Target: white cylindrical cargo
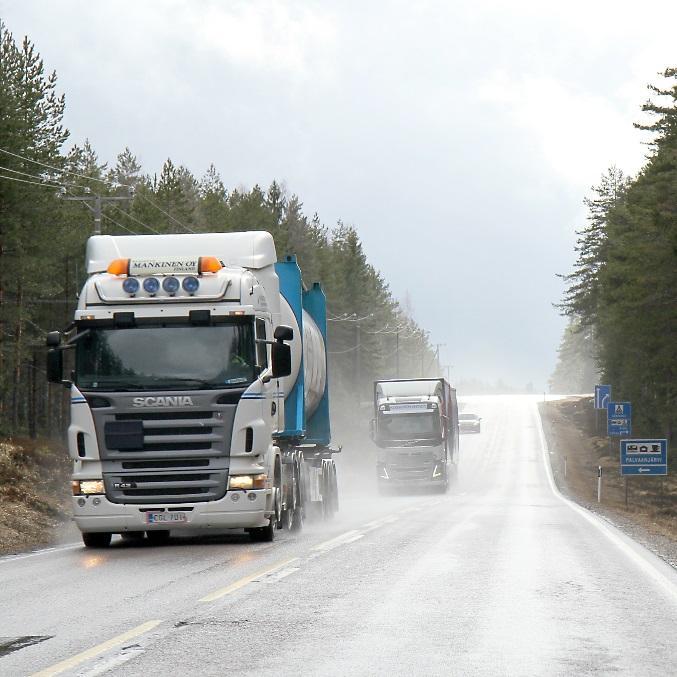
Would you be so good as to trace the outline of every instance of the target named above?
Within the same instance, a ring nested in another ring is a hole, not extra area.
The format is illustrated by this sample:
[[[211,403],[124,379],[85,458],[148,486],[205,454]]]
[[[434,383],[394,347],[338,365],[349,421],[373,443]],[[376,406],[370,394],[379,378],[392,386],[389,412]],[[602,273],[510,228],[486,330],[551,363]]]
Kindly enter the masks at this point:
[[[300,368],[302,353],[304,364],[305,404],[306,416],[310,417],[314,413],[322,398],[326,385],[326,352],[324,340],[320,330],[310,315],[303,309],[303,341],[301,337],[299,327],[293,312],[288,302],[281,295],[281,323],[291,327],[293,331],[293,338],[290,344],[292,355],[292,370],[290,376],[282,380],[285,397],[289,395],[297,380]]]

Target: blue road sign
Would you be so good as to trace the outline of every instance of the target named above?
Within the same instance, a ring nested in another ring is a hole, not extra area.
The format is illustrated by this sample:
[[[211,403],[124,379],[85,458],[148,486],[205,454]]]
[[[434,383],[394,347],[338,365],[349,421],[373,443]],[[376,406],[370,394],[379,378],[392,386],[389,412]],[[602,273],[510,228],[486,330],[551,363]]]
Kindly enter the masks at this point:
[[[631,418],[632,410],[631,403],[627,402],[609,402],[607,406],[607,434],[611,436],[627,436],[631,434]]]
[[[667,439],[630,439],[620,441],[620,453],[621,475],[667,475]]]
[[[606,409],[611,397],[611,385],[595,385],[594,409]]]

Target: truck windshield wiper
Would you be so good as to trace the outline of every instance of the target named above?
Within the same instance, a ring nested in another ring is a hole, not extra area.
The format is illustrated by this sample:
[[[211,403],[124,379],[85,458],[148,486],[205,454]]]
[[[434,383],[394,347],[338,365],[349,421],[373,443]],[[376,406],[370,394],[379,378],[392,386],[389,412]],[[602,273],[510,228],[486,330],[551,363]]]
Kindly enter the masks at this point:
[[[223,383],[217,383],[203,379],[186,377],[180,377],[176,378],[173,378],[165,384],[168,388],[176,382],[187,383],[194,383],[199,386],[203,386],[210,389],[219,389],[223,388],[225,389],[238,387],[242,388],[252,382],[246,378],[241,381],[230,383],[227,382]]]
[[[87,386],[77,386],[84,390],[88,390],[92,389],[97,390],[112,390],[117,391],[142,390],[146,387],[142,384],[118,381],[97,381],[95,386],[91,384]]]

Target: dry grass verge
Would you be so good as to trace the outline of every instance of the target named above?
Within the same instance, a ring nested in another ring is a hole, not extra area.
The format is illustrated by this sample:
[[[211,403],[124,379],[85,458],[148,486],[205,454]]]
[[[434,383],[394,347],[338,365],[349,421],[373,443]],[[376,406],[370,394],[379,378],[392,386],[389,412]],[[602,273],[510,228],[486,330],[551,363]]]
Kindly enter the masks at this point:
[[[71,467],[66,452],[61,448],[46,441],[14,438],[0,441],[0,554],[19,551],[53,542],[56,529],[69,520],[68,483]]]

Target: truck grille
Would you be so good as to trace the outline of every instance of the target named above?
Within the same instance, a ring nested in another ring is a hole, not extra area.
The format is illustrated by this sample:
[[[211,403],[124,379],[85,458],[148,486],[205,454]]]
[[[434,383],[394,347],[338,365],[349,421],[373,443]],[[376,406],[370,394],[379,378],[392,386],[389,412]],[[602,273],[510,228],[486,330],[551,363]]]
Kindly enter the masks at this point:
[[[175,503],[179,502],[217,500],[225,496],[228,474],[227,469],[216,472],[170,472],[135,474],[105,474],[104,478],[107,496],[112,502],[119,503],[133,502],[138,503]]]
[[[386,468],[389,476],[393,479],[414,479],[427,480],[431,479],[434,465],[434,460],[433,453],[429,451],[391,451]]]
[[[230,442],[237,403],[245,388],[240,391],[228,391],[229,401],[222,402],[223,391],[204,392],[188,391],[193,406],[178,406],[160,410],[152,407],[142,409],[134,402],[139,393],[106,393],[107,407],[92,408],[103,469],[103,475],[107,498],[114,503],[144,504],[200,502],[222,499],[226,492],[230,460]],[[163,395],[150,392],[146,395]]]

